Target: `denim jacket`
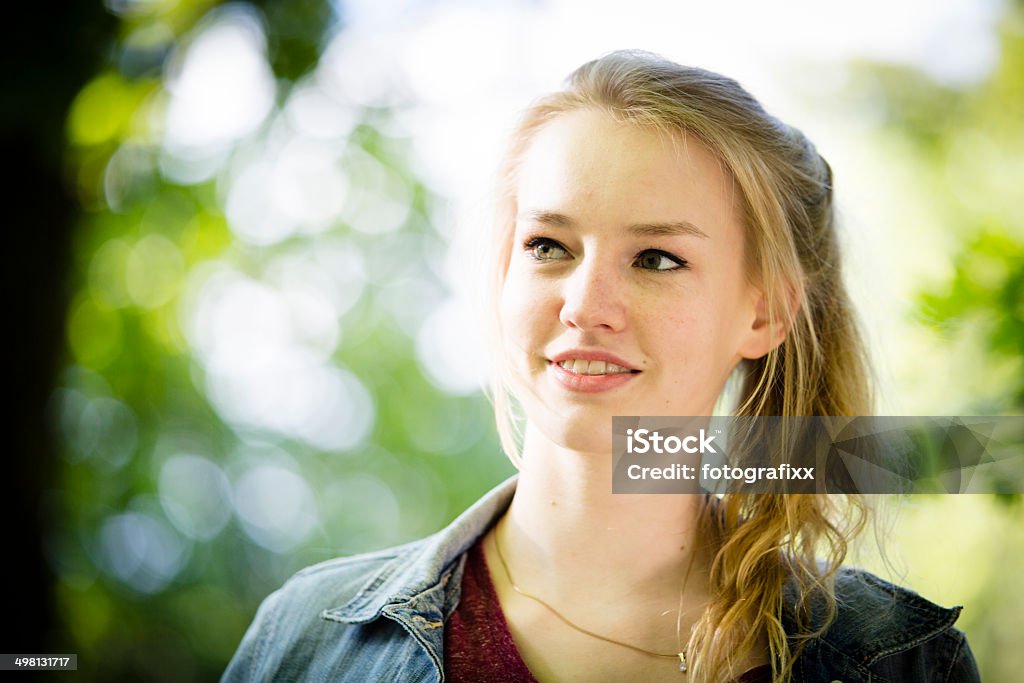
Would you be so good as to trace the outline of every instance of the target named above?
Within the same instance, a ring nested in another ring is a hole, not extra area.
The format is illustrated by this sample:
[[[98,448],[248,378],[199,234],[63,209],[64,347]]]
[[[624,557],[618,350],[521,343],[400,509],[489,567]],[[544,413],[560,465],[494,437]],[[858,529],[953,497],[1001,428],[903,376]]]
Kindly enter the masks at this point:
[[[235,683],[262,681],[444,681],[443,649],[445,621],[458,603],[466,552],[508,506],[516,486],[514,476],[490,492],[443,530],[427,538],[388,550],[328,561],[302,570],[264,601],[223,676],[222,682]],[[824,635],[806,646],[795,666],[794,683],[864,683],[937,681],[960,682],[980,680],[964,635],[953,627],[961,608],[944,609],[915,594],[864,572],[844,570],[837,580],[838,616]],[[786,596],[791,605],[796,595],[790,591]],[[782,621],[791,623],[784,608]]]

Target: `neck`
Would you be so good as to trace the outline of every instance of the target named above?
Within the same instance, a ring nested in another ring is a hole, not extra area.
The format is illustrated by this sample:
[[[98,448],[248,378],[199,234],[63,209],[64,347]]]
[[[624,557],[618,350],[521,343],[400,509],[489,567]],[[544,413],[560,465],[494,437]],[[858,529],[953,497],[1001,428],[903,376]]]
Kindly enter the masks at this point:
[[[528,586],[556,600],[573,601],[603,596],[614,599],[614,593],[627,586],[634,604],[662,605],[675,612],[683,576],[694,561],[686,593],[699,592],[703,585],[700,557],[693,553],[698,540],[698,518],[703,500],[700,495],[613,494],[611,453],[573,451],[555,445],[532,429],[527,430],[518,489],[498,533],[519,585]]]

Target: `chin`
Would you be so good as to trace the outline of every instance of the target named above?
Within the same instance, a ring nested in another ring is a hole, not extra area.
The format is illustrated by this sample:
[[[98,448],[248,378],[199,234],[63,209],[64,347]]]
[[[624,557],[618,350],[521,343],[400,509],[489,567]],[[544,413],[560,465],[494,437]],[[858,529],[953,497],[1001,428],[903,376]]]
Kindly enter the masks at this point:
[[[557,415],[552,412],[547,414],[544,419],[530,421],[540,436],[561,448],[577,451],[611,453],[612,447],[612,414],[604,415],[591,407],[576,411],[569,411],[570,414]],[[575,412],[590,414],[571,414]]]

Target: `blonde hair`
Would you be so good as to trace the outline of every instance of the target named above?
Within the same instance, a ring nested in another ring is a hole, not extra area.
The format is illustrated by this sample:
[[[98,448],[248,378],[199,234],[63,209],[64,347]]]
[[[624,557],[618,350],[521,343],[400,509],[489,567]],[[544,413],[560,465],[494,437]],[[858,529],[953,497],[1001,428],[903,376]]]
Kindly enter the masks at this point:
[[[746,235],[744,256],[749,274],[765,293],[769,325],[781,320],[787,332],[781,344],[760,359],[742,362],[734,376],[738,389],[736,415],[849,416],[870,414],[872,401],[866,353],[842,279],[832,197],[832,169],[801,132],[770,115],[736,81],[706,70],[682,66],[646,52],[620,50],[583,65],[570,75],[564,88],[540,99],[527,109],[513,135],[499,174],[490,294],[498,301],[510,257],[516,209],[515,185],[520,159],[538,130],[562,113],[582,109],[600,110],[618,121],[677,136],[694,136],[721,160],[738,189]],[[709,578],[713,597],[689,640],[691,683],[723,680],[739,674],[733,667],[752,651],[763,633],[768,638],[774,680],[789,680],[795,658],[806,641],[821,633],[835,614],[834,576],[847,553],[848,543],[866,524],[866,502],[854,496],[728,494],[704,515],[705,528],[717,540]],[[519,464],[517,425],[504,368],[499,369],[492,396],[503,446],[514,463]],[[789,615],[798,632],[785,632],[782,619],[786,583],[799,596]],[[811,623],[811,601],[826,614],[824,622]],[[494,321],[491,342],[500,348],[500,321]]]

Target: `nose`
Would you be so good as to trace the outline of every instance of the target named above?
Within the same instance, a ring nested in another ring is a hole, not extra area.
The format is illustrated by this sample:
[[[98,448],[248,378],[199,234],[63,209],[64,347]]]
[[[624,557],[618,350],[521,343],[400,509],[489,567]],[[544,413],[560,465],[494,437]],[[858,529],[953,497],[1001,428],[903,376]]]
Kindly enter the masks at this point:
[[[567,276],[563,283],[562,303],[559,318],[565,326],[583,331],[594,331],[617,332],[625,328],[627,317],[627,308],[624,289],[626,284],[613,264],[601,262],[595,258],[585,259]]]

